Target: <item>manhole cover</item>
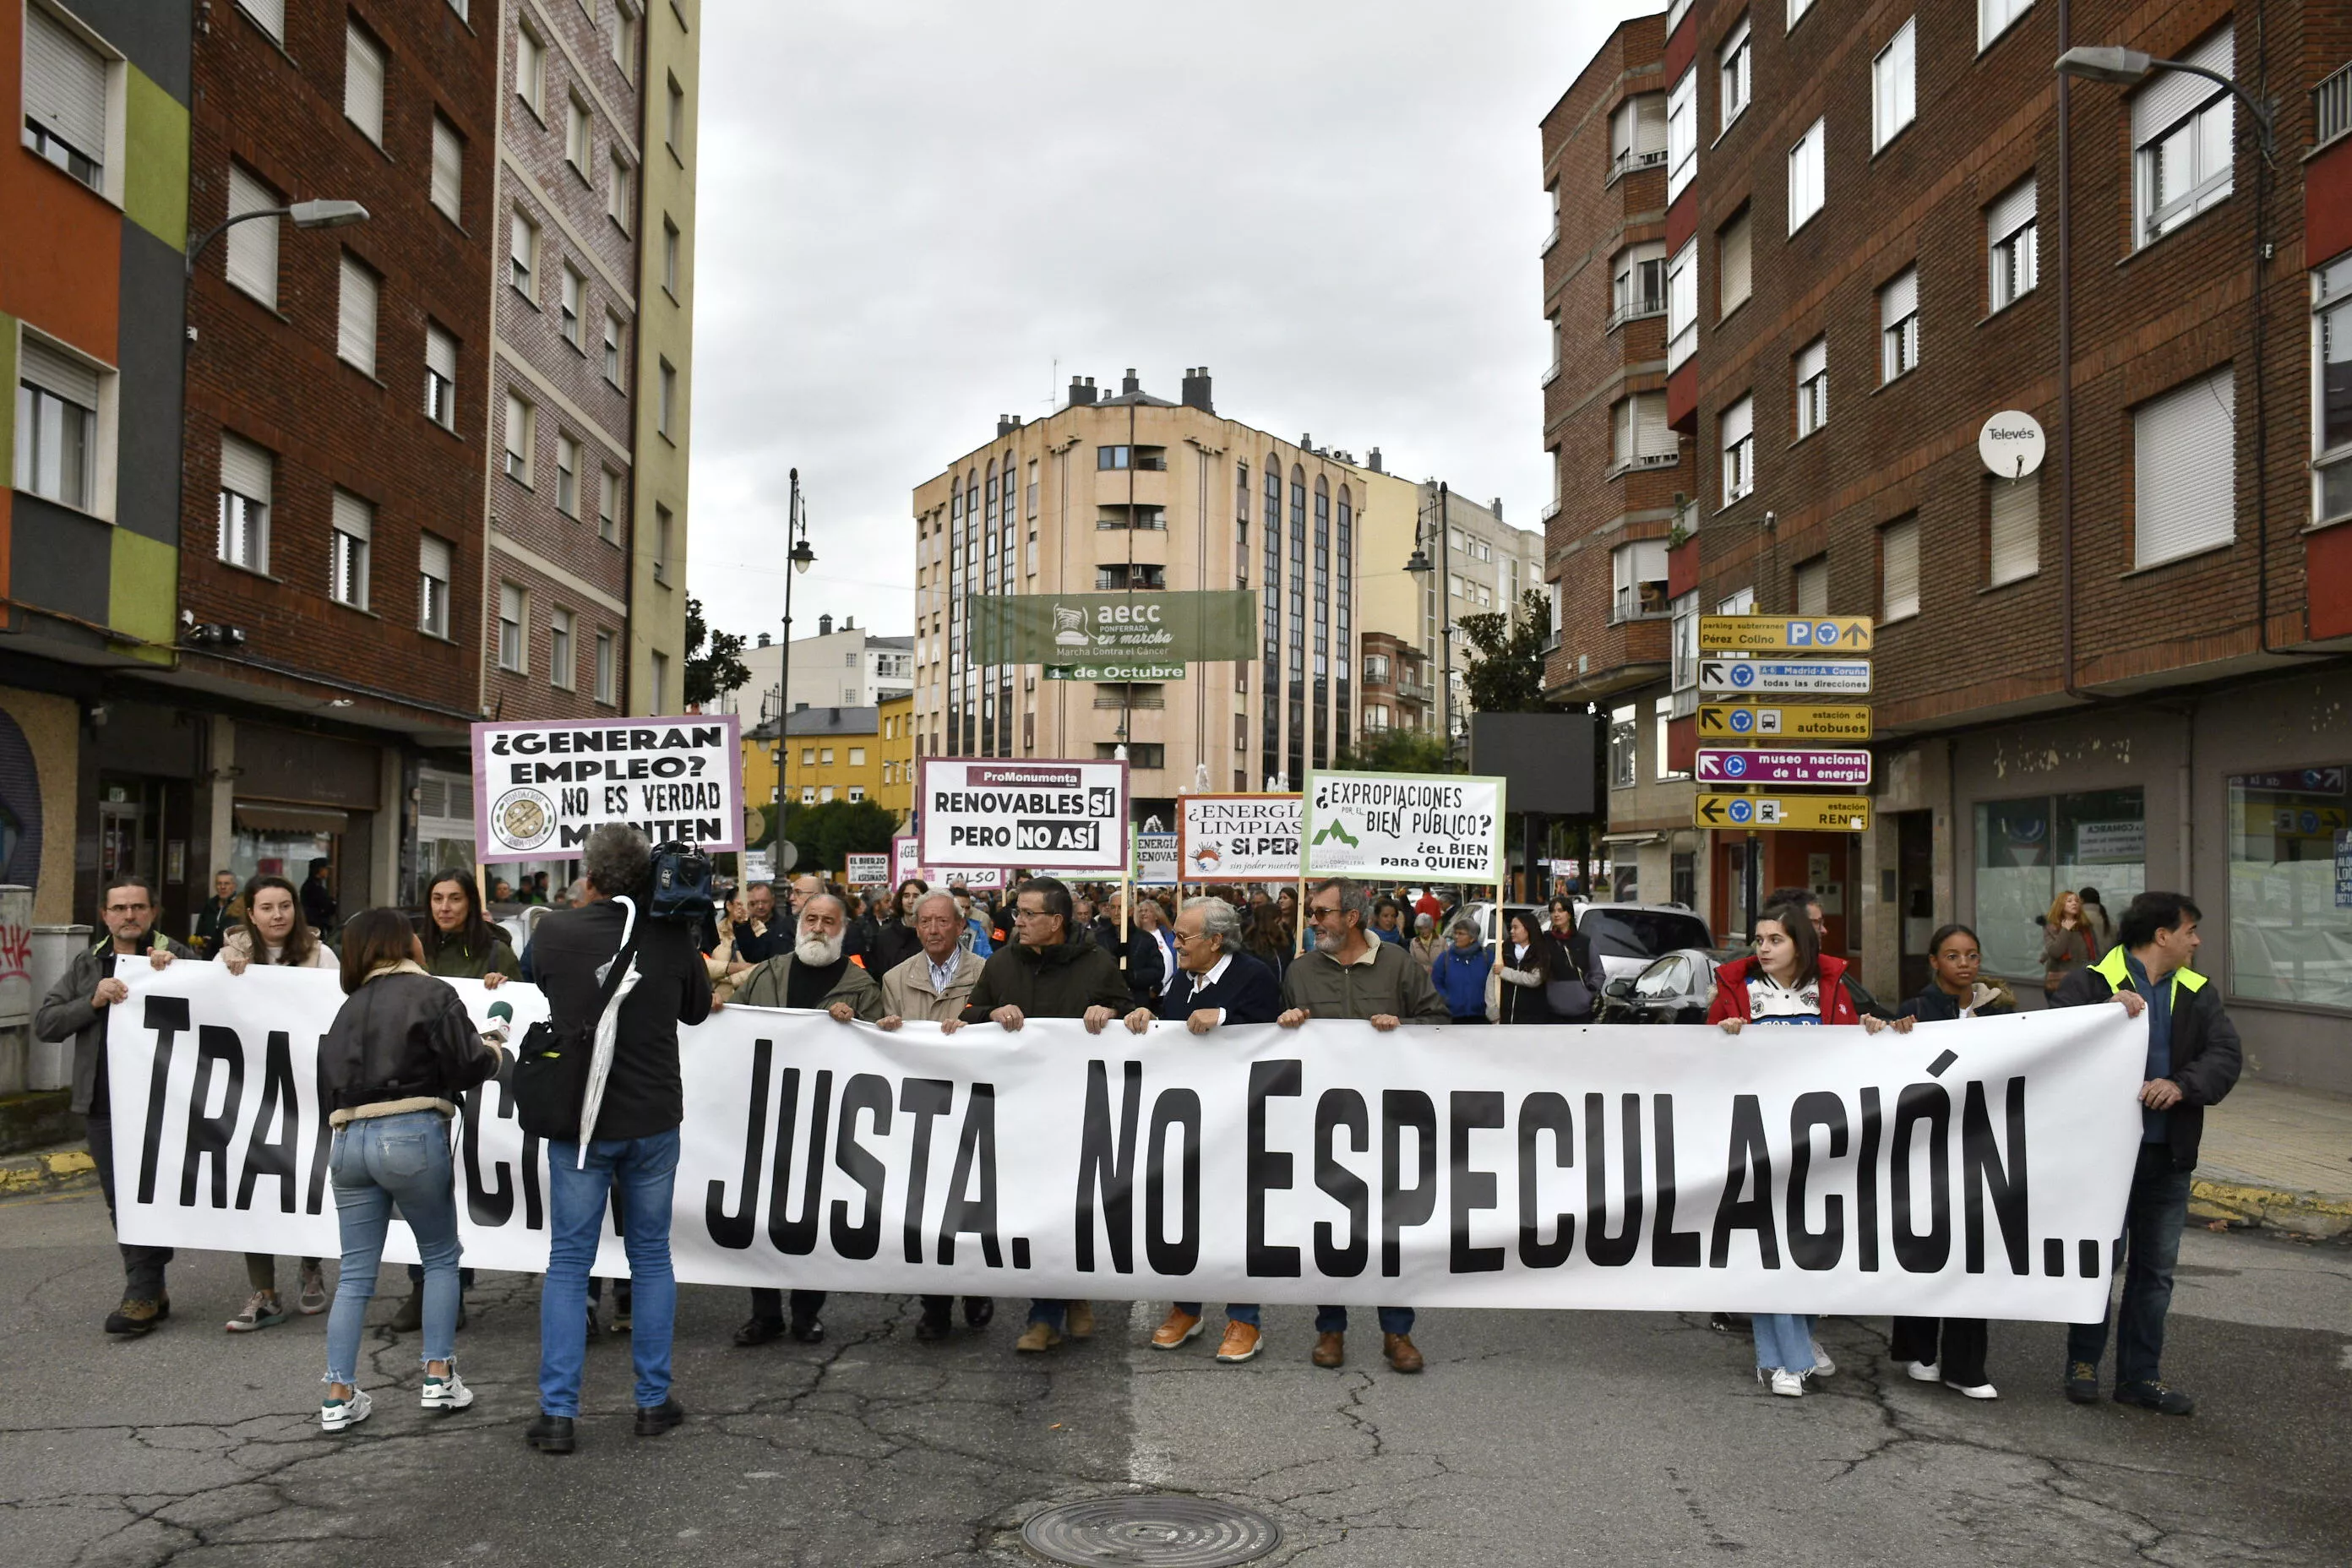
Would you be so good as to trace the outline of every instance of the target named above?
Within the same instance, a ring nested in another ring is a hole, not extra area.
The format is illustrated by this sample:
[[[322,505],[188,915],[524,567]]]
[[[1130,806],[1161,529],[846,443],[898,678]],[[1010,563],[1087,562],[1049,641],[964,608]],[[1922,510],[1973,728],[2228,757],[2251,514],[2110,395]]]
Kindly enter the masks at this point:
[[[1021,1532],[1024,1545],[1050,1563],[1097,1568],[1223,1568],[1257,1560],[1281,1542],[1280,1527],[1250,1510],[1181,1495],[1101,1498],[1048,1509],[1029,1520]]]

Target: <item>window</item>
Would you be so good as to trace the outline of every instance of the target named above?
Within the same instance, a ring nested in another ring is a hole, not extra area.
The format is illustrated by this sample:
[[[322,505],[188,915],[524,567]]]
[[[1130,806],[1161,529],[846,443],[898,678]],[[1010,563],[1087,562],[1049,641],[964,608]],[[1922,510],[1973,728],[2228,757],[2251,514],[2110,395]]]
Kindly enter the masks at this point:
[[[1906,19],[1873,61],[1873,153],[1884,148],[1916,117],[1916,18]]]
[[[2225,86],[2182,70],[2159,73],[2136,94],[2131,105],[2137,246],[2148,245],[2230,195],[2233,187],[2234,98]],[[2229,78],[2234,69],[2233,28],[2225,26],[2183,58]]]
[[[1788,156],[1788,231],[1791,237],[1823,207],[1825,197],[1824,120],[1817,120],[1790,150]]]
[[[623,324],[618,315],[609,310],[605,312],[603,341],[604,376],[608,382],[617,387],[623,384]]]
[[[1669,117],[1667,95],[1660,93],[1646,93],[1629,98],[1621,102],[1612,117],[1612,179],[1633,169],[1654,166],[1666,161]],[[1556,223],[1560,193],[1555,184],[1552,192]]]
[[[1667,614],[1667,544],[1663,539],[1633,542],[1617,547],[1612,553],[1613,585],[1612,624]]]
[[[866,766],[866,749],[861,746],[853,746],[848,749],[848,765],[855,767]]]
[[[1638,778],[1638,705],[1627,704],[1611,710],[1608,740],[1610,783],[1612,788],[1627,788],[1635,785]]]
[[[817,804],[817,791],[814,785],[805,785],[802,787],[801,797],[801,805],[813,805]]]
[[[573,642],[574,617],[572,612],[560,607],[551,611],[550,627],[550,683],[556,689],[569,690],[573,689],[576,678]]]
[[[1786,30],[1792,30],[1806,13],[1810,10],[1812,0],[1788,0],[1786,26]]]
[[[2352,515],[2352,253],[2347,253],[2314,270],[2315,357],[2320,372],[2313,419],[2318,460],[2315,462],[2318,521],[2330,521]]]
[[[2235,997],[2340,1009],[2352,1007],[2352,970],[2343,960],[2352,950],[2352,908],[2338,892],[2335,874],[2348,805],[2346,767],[2324,765],[2229,778],[2230,885],[2227,921],[2230,990]],[[2114,900],[2100,882],[2104,900]]]
[[[1363,677],[1368,685],[1387,685],[1390,678],[1390,661],[1388,656],[1367,654],[1364,658]]]
[[[567,516],[578,518],[578,479],[581,453],[580,442],[567,432],[559,431],[557,452],[558,463],[557,505],[559,510]]]
[[[24,5],[23,143],[37,155],[101,195],[107,193],[105,162],[110,118],[108,89],[110,62],[40,5]]]
[[[274,454],[225,430],[222,435],[216,556],[221,562],[265,575],[269,566],[269,521],[273,496]]]
[[[279,218],[272,216],[234,224],[224,232],[226,281],[274,310],[278,302]],[[227,216],[270,210],[284,205],[275,192],[242,166],[232,163],[228,174]],[[40,14],[28,9],[27,16]]]
[[[535,437],[535,408],[519,395],[511,392],[507,395],[505,433],[505,473],[526,486],[531,485],[531,461]]]
[[[375,371],[379,281],[374,272],[347,250],[341,254],[339,307],[338,354],[346,363],[372,377]]]
[[[576,350],[584,351],[581,334],[581,317],[584,300],[585,277],[566,261],[562,266],[561,275],[559,331],[564,341]]]
[[[1696,245],[1695,238],[1677,251],[1666,266],[1667,366],[1669,374],[1695,353],[1698,279]]]
[[[1755,452],[1752,396],[1744,395],[1723,410],[1718,419],[1722,456],[1724,505],[1728,506],[1752,492],[1755,483]]]
[[[2033,575],[2038,572],[2039,527],[2039,471],[2013,479],[1993,479],[1990,481],[1987,541],[1989,586],[1996,587]]]
[[[432,160],[430,174],[430,198],[434,205],[452,221],[460,223],[465,141],[447,120],[436,112],[434,117]]]
[[[565,148],[565,160],[583,181],[589,178],[590,161],[593,155],[592,121],[589,108],[575,95],[567,95]]]
[[[1097,566],[1097,591],[1119,591],[1130,588],[1141,590],[1158,590],[1165,587],[1164,566],[1158,564],[1120,563]]]
[[[632,231],[634,213],[634,171],[629,163],[616,153],[611,156],[611,174],[607,193],[607,214],[611,220],[625,233]]]
[[[1718,136],[1726,132],[1746,108],[1750,99],[1750,56],[1748,19],[1743,16],[1718,51],[1720,80]]]
[[[1364,728],[1369,731],[1382,731],[1391,728],[1391,710],[1387,706],[1380,704],[1370,704],[1364,710]],[[1245,746],[1245,739],[1237,742],[1237,745]]]
[[[1618,253],[1612,261],[1612,327],[1630,320],[1664,313],[1666,310],[1665,254],[1662,241],[1648,241],[1633,245]]]
[[[660,435],[674,441],[677,437],[677,375],[676,368],[664,357],[658,363],[657,429]]]
[[[681,234],[676,224],[666,216],[663,222],[662,281],[664,289],[675,299],[679,294]]]
[[[821,761],[824,765],[831,766],[835,762],[835,748],[826,747],[821,749]]]
[[[1882,589],[1880,620],[1892,622],[1917,615],[1920,609],[1919,570],[1919,528],[1917,517],[1912,516],[1889,523],[1879,531]]]
[[[862,801],[866,798],[866,791],[862,785],[850,785],[846,792],[846,798],[853,803]],[[654,657],[657,658],[663,657],[657,654]]]
[[[1880,289],[1882,358],[1882,384],[1890,383],[1917,367],[1920,354],[1916,267],[1903,271]]]
[[[456,339],[437,326],[428,322],[425,332],[425,379],[424,410],[429,419],[446,429],[453,429],[456,411],[455,401],[458,352]]]
[[[379,146],[383,144],[385,58],[383,47],[354,23],[347,23],[343,109],[346,118]]]
[[[527,26],[518,26],[516,63],[516,95],[524,101],[535,116],[544,121],[543,103],[546,47]]]
[[[2038,977],[2042,973],[2042,929],[2037,925],[2060,890],[2096,887],[2106,908],[2117,913],[2146,887],[2147,836],[2143,791],[2134,787],[1976,804],[1975,929],[1979,931],[1986,973]]]
[[[2030,8],[2032,0],[1979,0],[1979,47],[1980,52],[2003,33]]]
[[[370,503],[338,488],[332,494],[330,574],[331,597],[337,602],[364,611],[370,607],[370,562],[374,509]]]
[[[1989,263],[1989,300],[1991,311],[1999,311],[2035,288],[2038,282],[2037,181],[2030,175],[1986,209]]]
[[[631,0],[614,0],[610,35],[613,61],[625,79],[635,80],[638,18],[631,5]]]
[[[450,615],[450,591],[453,575],[452,546],[447,541],[429,533],[420,535],[418,630],[443,639],[449,637]]]
[[[1127,469],[1130,465],[1131,450],[1128,446],[1097,446],[1097,471]]]
[[[1672,766],[1670,728],[1674,713],[1674,700],[1669,696],[1655,698],[1653,703],[1654,762],[1654,778],[1660,782],[1675,780],[1687,775]]]
[[[1677,692],[1694,689],[1697,684],[1699,654],[1698,643],[1699,612],[1697,595],[1695,591],[1682,595],[1670,603],[1671,689]],[[1559,621],[1556,608],[1555,624]]]
[[[1792,574],[1795,614],[1804,616],[1827,616],[1830,613],[1830,562],[1825,552],[1798,564]]]
[[[1668,202],[1672,202],[1687,187],[1696,172],[1697,137],[1695,70],[1686,70],[1668,96],[1667,124]]]
[[[1165,744],[1158,742],[1134,742],[1127,746],[1130,766],[1138,770],[1156,770],[1165,767]],[[1097,760],[1113,760],[1118,749],[1116,742],[1096,742],[1095,753]]]
[[[675,77],[667,78],[666,89],[665,145],[683,164],[684,154],[686,98],[684,90]]]
[[[1798,353],[1794,363],[1797,437],[1801,440],[1826,424],[1829,384],[1827,379],[1826,336],[1817,338]]]
[[[28,335],[23,337],[17,369],[19,384],[16,398],[15,484],[18,489],[88,512],[99,510],[98,448],[100,445],[100,373],[81,361]],[[20,550],[33,540],[20,531]]]
[[[656,504],[655,538],[652,567],[654,579],[658,584],[667,584],[670,581],[674,538],[674,516],[667,507]]]
[[[512,215],[510,232],[510,285],[518,292],[536,305],[535,277],[539,256],[540,232],[536,224],[519,210]]]
[[[521,673],[525,670],[527,597],[523,589],[510,583],[500,583],[499,592],[497,642],[498,668],[508,672]]]
[[[2226,544],[2234,538],[2234,375],[2227,365],[2143,405],[2134,412],[2136,523],[2135,568],[2144,568]]]
[[[600,631],[596,634],[594,647],[594,699],[599,704],[611,705],[616,704],[614,640],[611,632]]]
[[[803,767],[809,767],[815,765],[815,747],[803,747],[801,752],[800,763]]]
[[[598,521],[600,536],[607,542],[617,543],[620,522],[622,483],[620,476],[611,468],[604,468],[600,474]]]
[[[1727,315],[1751,296],[1751,256],[1749,213],[1745,208],[1717,232],[1719,317]]]
[[[1665,466],[1679,459],[1679,438],[1668,423],[1666,395],[1663,393],[1636,394],[1618,403],[1612,411],[1613,466],[1622,468],[1637,466]]]
[[[1668,0],[1664,30],[1668,38],[1674,35],[1681,21],[1690,11],[1694,0]]]

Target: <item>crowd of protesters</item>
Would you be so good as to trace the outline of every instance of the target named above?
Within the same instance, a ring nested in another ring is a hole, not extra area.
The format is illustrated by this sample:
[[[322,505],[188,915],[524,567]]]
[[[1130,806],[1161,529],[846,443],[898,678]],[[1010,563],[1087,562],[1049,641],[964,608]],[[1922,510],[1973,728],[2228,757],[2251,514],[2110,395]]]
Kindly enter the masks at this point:
[[[634,828],[604,827],[589,837],[582,879],[554,893],[520,957],[463,869],[432,878],[422,919],[375,908],[341,923],[323,865],[299,889],[278,876],[217,877],[187,946],[163,936],[152,887],[131,876],[101,889],[105,938],[77,956],[37,1009],[38,1037],[73,1043],[73,1090],[111,1216],[117,1197],[104,1024],[128,966],[215,958],[235,975],[258,965],[334,971],[347,1000],[321,1044],[320,1075],[335,1133],[330,1163],[344,1249],[328,1326],[320,1428],[341,1432],[372,1414],[354,1363],[392,1210],[408,1219],[423,1258],[391,1328],[421,1333],[421,1405],[461,1410],[475,1399],[456,1369],[464,1289],[449,1152],[451,1119],[462,1096],[500,1070],[503,1031],[478,1032],[447,980],[531,980],[547,996],[551,1030],[591,1031],[608,1005],[617,1007],[613,1068],[593,1125],[548,1143],[550,1259],[540,1303],[541,1358],[532,1447],[571,1453],[599,1285],[590,1278],[607,1207],[617,1215],[631,1273],[614,1323],[631,1334],[636,1433],[657,1436],[685,1418],[669,1377],[677,1293],[668,1242],[683,1108],[677,1029],[727,1005],[806,1009],[896,1032],[908,1022],[1018,1031],[1030,1017],[1078,1019],[1088,1031],[1362,1021],[1371,1026],[1575,1023],[1591,1019],[1594,994],[1570,900],[1505,912],[1496,939],[1427,892],[1390,894],[1342,878],[1291,888],[1180,899],[1031,878],[1004,899],[911,879],[862,900],[812,875],[739,889],[704,931],[645,918],[652,848]],[[2240,1043],[2215,988],[2193,969],[2200,911],[2179,893],[2143,892],[2113,921],[2088,889],[2059,899],[2044,921],[2052,1005],[2117,1005],[2149,1020],[2141,1142],[2116,1258],[2122,1281],[2113,1399],[2172,1415],[2195,1407],[2159,1373],[2165,1322],[2204,1109],[2226,1095],[2240,1071]],[[1929,939],[1930,984],[1889,1014],[1826,952],[1819,900],[1796,888],[1772,893],[1753,925],[1751,952],[1718,967],[1708,1019],[1744,1048],[1805,1049],[1789,1026],[1856,1024],[1871,1033],[2015,1011],[2010,988],[1984,976],[1977,934],[1953,923]],[[1889,1348],[1909,1377],[1988,1400],[1989,1324],[1975,1319],[1900,1318]],[[1773,1394],[1794,1396],[1836,1370],[1807,1314],[1750,1316],[1757,1378]],[[170,1318],[169,1247],[123,1244],[124,1292],[106,1331],[143,1336]],[[824,1291],[755,1289],[737,1345],[822,1341]],[[1013,1348],[1034,1356],[1095,1331],[1091,1301],[1033,1300]],[[2070,1400],[2097,1400],[2108,1321],[2073,1328],[2062,1386]],[[248,1333],[286,1321],[271,1257],[248,1255],[249,1300],[226,1328]],[[1265,1347],[1259,1306],[1228,1301],[1215,1360],[1246,1363]],[[1383,1359],[1402,1374],[1423,1371],[1411,1306],[1378,1307]],[[1204,1332],[1204,1302],[1176,1301],[1149,1340],[1171,1352]],[[1348,1307],[1318,1309],[1313,1365],[1345,1365]],[[954,1299],[924,1296],[914,1337],[934,1342],[954,1333]],[[329,1310],[323,1268],[303,1258],[296,1310]],[[963,1299],[966,1329],[990,1324],[993,1300]],[[624,953],[635,978],[616,1000],[608,981]]]

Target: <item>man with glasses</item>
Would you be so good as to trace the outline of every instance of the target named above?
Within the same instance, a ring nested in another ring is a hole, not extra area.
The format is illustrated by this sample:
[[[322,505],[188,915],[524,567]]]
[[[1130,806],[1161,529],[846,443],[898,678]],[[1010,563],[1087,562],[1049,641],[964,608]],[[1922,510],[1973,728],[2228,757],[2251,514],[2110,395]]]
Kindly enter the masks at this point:
[[[1158,1020],[1184,1023],[1192,1035],[1202,1035],[1223,1025],[1261,1025],[1273,1022],[1281,1009],[1279,986],[1270,968],[1244,951],[1243,923],[1237,911],[1222,899],[1204,897],[1185,900],[1170,931],[1175,945],[1176,973],[1158,999],[1157,1010],[1139,1005],[1124,1020],[1132,1033],[1142,1035]],[[1258,1304],[1227,1303],[1228,1322],[1214,1359],[1234,1364],[1253,1358],[1261,1347],[1261,1313]],[[1154,1348],[1173,1351],[1202,1332],[1202,1302],[1180,1300],[1150,1339]]]
[[[1317,884],[1305,910],[1315,932],[1313,946],[1290,964],[1282,980],[1285,1010],[1276,1021],[1291,1029],[1312,1018],[1367,1020],[1377,1031],[1387,1032],[1405,1022],[1443,1025],[1450,1021],[1447,1008],[1428,974],[1412,963],[1404,949],[1375,939],[1370,932],[1372,901],[1365,888],[1351,879],[1334,878]],[[1422,1372],[1424,1359],[1409,1338],[1415,1316],[1412,1308],[1381,1306],[1378,1310],[1386,1360],[1400,1374]],[[1319,1339],[1310,1359],[1318,1367],[1337,1368],[1343,1365],[1347,1308],[1328,1305],[1318,1308],[1316,1326]]]
[[[1067,886],[1055,878],[1035,878],[1019,884],[1013,913],[1013,942],[989,955],[961,1017],[965,1024],[992,1023],[1016,1033],[1028,1017],[1082,1018],[1088,1032],[1099,1034],[1107,1023],[1127,1010],[1128,994],[1114,956],[1072,929],[1075,903]],[[1089,1339],[1095,1324],[1090,1301],[1039,1299],[1031,1302],[1028,1322],[1014,1347],[1021,1352],[1040,1353],[1061,1342],[1066,1327],[1070,1338]]]
[[[162,935],[152,888],[143,878],[124,877],[103,889],[101,915],[110,935],[89,950],[77,953],[36,1014],[35,1035],[45,1042],[74,1041],[71,1110],[87,1118],[88,1143],[112,1221],[116,1206],[113,1135],[106,1040],[110,1007],[129,999],[130,990],[117,970],[143,954],[153,968],[164,968],[174,957],[195,958],[194,951]],[[126,1287],[119,1307],[104,1320],[105,1332],[128,1336],[143,1336],[170,1314],[164,1273],[173,1255],[170,1247],[121,1244]]]

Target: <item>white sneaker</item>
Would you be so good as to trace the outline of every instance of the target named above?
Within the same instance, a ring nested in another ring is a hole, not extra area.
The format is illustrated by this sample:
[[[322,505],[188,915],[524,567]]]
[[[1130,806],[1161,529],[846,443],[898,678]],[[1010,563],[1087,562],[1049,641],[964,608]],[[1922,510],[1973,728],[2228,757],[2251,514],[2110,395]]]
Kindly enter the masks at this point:
[[[1916,1381],[1931,1383],[1942,1381],[1939,1364],[1934,1362],[1912,1362],[1905,1364],[1908,1378]]]
[[[467,1408],[474,1402],[475,1393],[463,1382],[452,1362],[446,1376],[425,1375],[421,1387],[420,1405],[423,1409],[453,1412]]]
[[[1776,1395],[1794,1397],[1801,1396],[1804,1392],[1803,1380],[1800,1375],[1782,1369],[1769,1369],[1769,1379],[1770,1393]],[[1763,1369],[1759,1369],[1759,1378],[1763,1379],[1768,1375]]]
[[[328,1399],[321,1402],[320,1419],[322,1431],[329,1433],[341,1432],[367,1419],[372,1413],[373,1400],[364,1389],[355,1387],[349,1400]]]
[[[1835,1374],[1837,1368],[1831,1356],[1817,1340],[1810,1343],[1814,1363],[1807,1375],[1825,1377]]]
[[[1945,1380],[1946,1385],[1972,1399],[1982,1400],[1992,1400],[1999,1397],[1997,1388],[1989,1383],[1971,1386],[1963,1384],[1956,1381]]]

